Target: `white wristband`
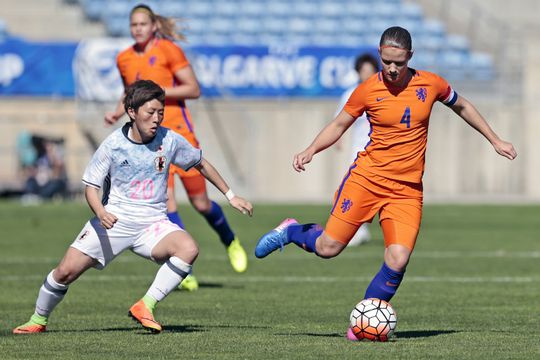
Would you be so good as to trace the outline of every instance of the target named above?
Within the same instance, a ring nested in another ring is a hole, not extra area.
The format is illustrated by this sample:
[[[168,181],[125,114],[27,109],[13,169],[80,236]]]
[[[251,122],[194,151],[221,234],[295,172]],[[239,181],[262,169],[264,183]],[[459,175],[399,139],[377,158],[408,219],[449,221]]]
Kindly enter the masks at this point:
[[[227,201],[231,201],[235,196],[234,192],[230,189],[225,193],[225,197],[229,200]]]

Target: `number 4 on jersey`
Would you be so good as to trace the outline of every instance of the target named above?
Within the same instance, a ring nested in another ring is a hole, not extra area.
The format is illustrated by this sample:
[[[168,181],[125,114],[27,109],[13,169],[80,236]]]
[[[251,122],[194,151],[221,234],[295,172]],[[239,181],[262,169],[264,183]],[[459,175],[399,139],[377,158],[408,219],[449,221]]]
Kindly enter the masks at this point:
[[[410,107],[406,107],[405,111],[401,119],[400,123],[405,124],[407,128],[410,128],[410,119],[411,121]]]

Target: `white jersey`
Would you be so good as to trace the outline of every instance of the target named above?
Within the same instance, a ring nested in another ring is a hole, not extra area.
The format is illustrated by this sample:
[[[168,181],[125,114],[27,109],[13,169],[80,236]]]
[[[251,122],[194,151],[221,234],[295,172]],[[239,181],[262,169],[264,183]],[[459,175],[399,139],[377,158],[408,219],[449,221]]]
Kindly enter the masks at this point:
[[[200,163],[202,159],[202,151],[193,147],[184,137],[164,127],[159,127],[155,136],[150,143],[143,144],[134,142],[128,138],[128,132],[131,125],[128,123],[121,128],[116,130],[105,139],[93,156],[84,173],[82,180],[84,184],[98,189],[103,188],[103,203],[109,211],[118,217],[133,221],[151,222],[166,217],[167,185],[168,174],[171,163],[187,170]]]
[[[358,152],[363,151],[370,140],[371,129],[371,125],[368,120],[365,111],[364,114],[357,118],[351,127],[352,133],[352,162],[356,159]],[[335,116],[337,116],[343,109],[348,100],[355,89],[356,89],[357,85],[354,85],[346,90],[341,96],[340,100]]]

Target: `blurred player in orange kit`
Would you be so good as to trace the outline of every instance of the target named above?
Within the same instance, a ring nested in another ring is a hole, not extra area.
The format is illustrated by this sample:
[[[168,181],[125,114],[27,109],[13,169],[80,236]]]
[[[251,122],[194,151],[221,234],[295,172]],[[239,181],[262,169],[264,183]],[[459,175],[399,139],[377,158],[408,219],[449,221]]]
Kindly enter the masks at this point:
[[[350,87],[341,95],[335,116],[337,116],[343,109],[351,95],[359,83],[363,82],[379,71],[379,64],[377,59],[373,56],[369,54],[364,54],[356,57],[354,68],[358,76],[358,81],[357,85]],[[364,151],[365,147],[370,142],[371,126],[365,114],[363,114],[351,125],[352,139],[352,152],[350,161],[354,160],[357,156],[359,152]],[[363,223],[355,234],[348,243],[348,247],[360,245],[369,241],[371,236],[367,223]]]
[[[384,263],[367,288],[364,298],[377,298],[388,301],[393,297],[403,278],[409,259],[414,248],[421,221],[423,198],[422,178],[424,170],[428,125],[432,107],[435,102],[440,101],[449,107],[488,140],[499,154],[511,160],[518,156],[512,144],[500,139],[473,105],[466,99],[458,95],[444,79],[434,73],[408,68],[408,62],[413,54],[411,37],[408,31],[400,27],[391,27],[383,32],[378,48],[383,70],[362,83],[355,89],[344,108],[335,119],[324,128],[306,150],[294,156],[293,166],[296,171],[303,171],[314,155],[334,144],[360,115],[365,113],[372,127],[369,143],[352,164],[335,194],[330,216],[324,229],[319,224],[300,224],[294,219],[286,219],[278,226],[261,237],[255,249],[255,256],[261,258],[286,245],[292,243],[323,258],[330,258],[338,255],[346,246],[361,225],[372,220],[378,212],[385,243]],[[346,336],[351,340],[357,340],[350,328]]]
[[[133,8],[130,15],[130,28],[135,44],[121,52],[117,58],[117,63],[124,85],[127,86],[140,79],[152,80],[164,88],[166,95],[165,113],[163,125],[182,135],[194,146],[199,148],[199,144],[194,132],[193,123],[185,99],[197,99],[200,95],[199,84],[191,66],[182,49],[172,41],[184,39],[182,35],[175,33],[174,20],[157,15],[148,6],[141,4]],[[205,178],[195,169],[186,172],[176,166],[171,166],[169,179],[167,208],[169,219],[184,229],[184,225],[177,212],[177,206],[174,195],[174,174],[179,175],[192,205],[218,234],[228,253],[231,264],[235,271],[241,273],[247,269],[247,256],[241,244],[230,227],[220,206],[208,197]],[[105,123],[114,125],[125,112],[122,105],[122,98],[114,112],[110,112],[105,115]],[[198,289],[198,282],[191,274],[181,285],[188,290]]]

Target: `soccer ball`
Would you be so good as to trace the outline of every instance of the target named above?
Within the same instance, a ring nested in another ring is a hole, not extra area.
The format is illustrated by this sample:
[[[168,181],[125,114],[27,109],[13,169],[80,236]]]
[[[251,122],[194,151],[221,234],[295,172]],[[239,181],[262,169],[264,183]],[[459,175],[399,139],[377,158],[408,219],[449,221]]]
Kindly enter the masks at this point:
[[[392,336],[397,324],[397,317],[395,312],[389,303],[383,300],[375,298],[371,298],[363,300],[357,304],[351,313],[350,318],[350,326],[354,334],[359,340],[366,339],[373,341],[378,341],[385,342]]]

